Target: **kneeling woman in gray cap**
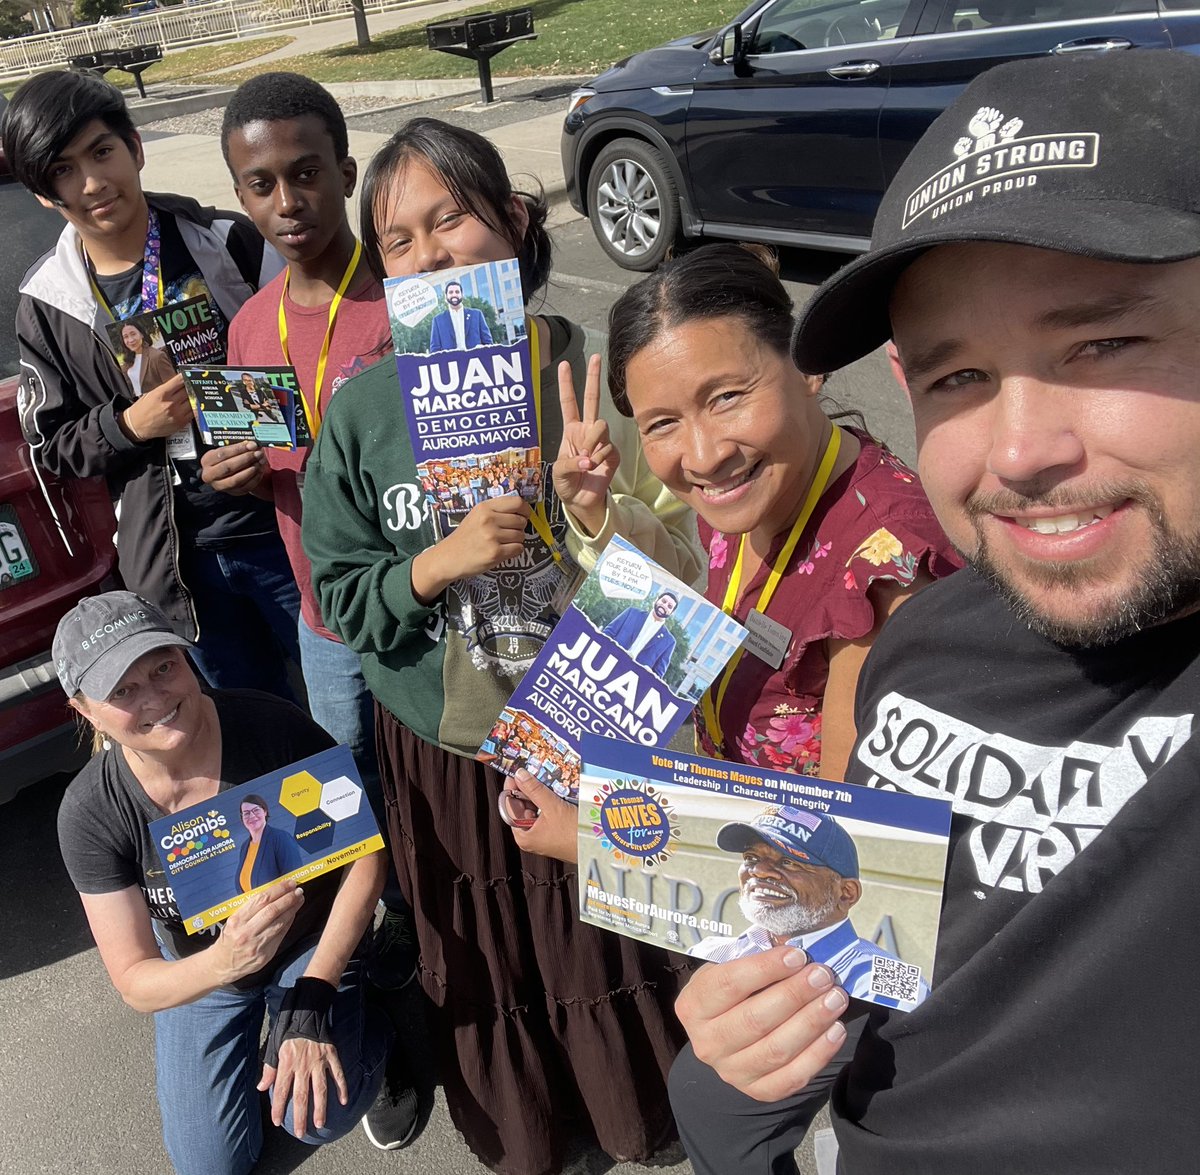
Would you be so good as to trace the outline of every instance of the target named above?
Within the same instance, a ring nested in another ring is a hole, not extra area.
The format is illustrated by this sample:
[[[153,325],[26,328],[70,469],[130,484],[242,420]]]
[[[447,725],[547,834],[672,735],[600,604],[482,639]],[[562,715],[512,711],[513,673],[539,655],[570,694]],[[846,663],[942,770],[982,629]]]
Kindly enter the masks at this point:
[[[95,730],[99,749],[66,791],[58,821],[61,851],[113,985],[132,1008],[155,1015],[158,1093],[166,1148],[179,1175],[239,1175],[253,1169],[263,1140],[258,1091],[271,1089],[271,1119],[314,1146],[344,1135],[372,1107],[383,1081],[389,1034],[366,1017],[359,959],[383,881],[384,858],[375,853],[300,887],[287,880],[254,895],[220,929],[187,935],[147,826],[154,820],[332,746],[329,736],[294,706],[253,690],[203,692],[184,652],[188,647],[157,608],[130,592],[112,592],[81,601],[59,624],[53,648],[57,671],[72,706]],[[259,1038],[265,1012],[273,1026],[260,1073]]]

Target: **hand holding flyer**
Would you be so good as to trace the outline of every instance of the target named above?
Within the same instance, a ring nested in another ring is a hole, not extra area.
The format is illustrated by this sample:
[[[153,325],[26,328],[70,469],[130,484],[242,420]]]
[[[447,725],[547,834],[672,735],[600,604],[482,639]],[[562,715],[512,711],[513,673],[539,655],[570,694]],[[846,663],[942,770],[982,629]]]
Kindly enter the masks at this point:
[[[224,359],[221,333],[207,297],[200,295],[106,324],[110,343],[137,402],[126,414],[126,425],[135,439],[168,438],[168,454],[175,459],[195,459],[198,453],[190,424],[192,412],[182,410],[187,401],[175,374],[181,367]]]
[[[191,443],[190,423],[193,417],[189,399],[182,377],[173,373],[165,382],[144,392],[133,405],[122,413],[122,426],[137,441],[181,436],[174,446],[178,449],[186,449]],[[183,452],[172,452],[173,456],[185,456]]]

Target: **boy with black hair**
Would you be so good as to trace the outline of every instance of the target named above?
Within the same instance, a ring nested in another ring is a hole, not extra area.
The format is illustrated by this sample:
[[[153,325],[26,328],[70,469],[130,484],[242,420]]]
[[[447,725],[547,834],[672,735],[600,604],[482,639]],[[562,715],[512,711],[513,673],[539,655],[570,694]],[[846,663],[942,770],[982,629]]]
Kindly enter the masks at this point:
[[[104,476],[117,509],[119,569],[126,585],[162,608],[180,634],[197,642],[195,661],[212,686],[257,687],[291,698],[282,651],[299,660],[295,628],[299,595],[271,511],[265,504],[219,494],[203,483],[188,399],[178,375],[135,398],[105,338],[106,324],[204,295],[223,349],[228,322],[252,293],[278,271],[279,260],[241,216],[204,207],[184,196],[144,194],[141,184],[142,143],[119,91],[99,78],[67,72],[40,75],[20,86],[2,121],[6,154],[17,179],[67,221],[56,248],[33,265],[22,281],[15,324],[24,378],[19,403],[21,424],[37,465],[61,477]]]
[[[357,180],[357,165],[349,153],[346,123],[337,102],[322,86],[300,75],[280,72],[261,75],[242,84],[227,106],[222,127],[222,148],[241,205],[262,235],[286,258],[286,270],[247,302],[230,326],[229,360],[232,366],[253,367],[291,364],[296,370],[302,405],[315,439],[330,399],[349,377],[384,356],[391,343],[381,283],[373,276],[347,218],[346,205]],[[279,526],[301,591],[300,644],[303,671],[312,715],[335,739],[351,747],[382,827],[384,823],[375,748],[373,701],[360,671],[359,656],[325,627],[311,583],[311,569],[301,544],[302,484],[309,450],[265,450],[250,441],[204,454],[203,475],[211,486],[229,493],[252,494],[274,501]],[[414,953],[408,934],[408,911],[392,874],[383,893],[386,912],[377,937],[372,980],[383,988],[405,984],[414,974]],[[401,1094],[390,1115],[378,1104],[363,1122],[371,1141],[385,1150],[406,1143],[416,1120],[404,1117],[416,1104]]]

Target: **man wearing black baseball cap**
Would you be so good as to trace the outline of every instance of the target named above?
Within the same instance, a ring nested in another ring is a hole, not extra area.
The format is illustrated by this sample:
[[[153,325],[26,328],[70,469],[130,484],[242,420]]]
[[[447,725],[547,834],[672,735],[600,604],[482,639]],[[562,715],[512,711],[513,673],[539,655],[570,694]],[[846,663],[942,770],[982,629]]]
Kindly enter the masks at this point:
[[[924,591],[891,620],[873,647],[859,683],[849,782],[953,799],[955,813],[932,995],[910,1014],[874,1013],[831,1101],[844,1172],[933,1175],[1193,1171],[1200,1137],[1194,1105],[1200,1082],[1191,991],[1200,965],[1200,891],[1192,867],[1200,835],[1200,745],[1194,736],[1200,696],[1200,61],[1180,53],[1137,51],[1083,61],[1042,57],[984,73],[929,129],[894,180],[880,209],[871,251],[818,289],[798,326],[793,354],[804,371],[833,371],[885,342],[914,409],[921,478],[940,521],[970,567]],[[837,1052],[858,1014],[830,973],[787,947],[699,972],[678,1004],[698,1056],[738,1091],[782,1108]]]

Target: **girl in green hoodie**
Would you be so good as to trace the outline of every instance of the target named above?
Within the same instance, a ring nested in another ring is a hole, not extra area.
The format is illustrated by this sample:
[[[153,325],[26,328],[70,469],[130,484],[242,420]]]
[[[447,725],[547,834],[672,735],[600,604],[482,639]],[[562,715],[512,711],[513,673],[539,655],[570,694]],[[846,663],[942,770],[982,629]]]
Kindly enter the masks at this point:
[[[702,574],[694,517],[648,472],[631,422],[592,397],[580,414],[568,374],[581,386],[604,341],[558,316],[538,315],[528,322],[541,363],[541,449],[559,457],[546,477],[546,516],[561,558],[556,558],[529,523],[531,507],[515,493],[479,500],[449,536],[436,541],[406,427],[394,360],[388,357],[349,381],[332,401],[307,468],[303,536],[322,610],[331,629],[362,655],[363,672],[377,702],[378,741],[390,836],[398,877],[413,908],[421,952],[420,978],[434,1006],[432,1024],[451,1116],[480,1160],[504,1175],[552,1175],[574,1130],[591,1130],[604,1150],[617,1159],[648,1159],[674,1131],[664,1081],[682,1037],[671,1007],[691,968],[688,960],[579,924],[575,870],[547,858],[521,854],[497,812],[503,777],[473,757],[553,625],[578,572],[588,570],[613,533],[621,534],[686,582]],[[544,200],[514,191],[497,150],[482,136],[430,119],[415,119],[383,146],[366,173],[360,223],[364,248],[378,277],[402,276],[518,256],[526,299],[543,289],[552,266]],[[559,364],[567,364],[559,400]]]

